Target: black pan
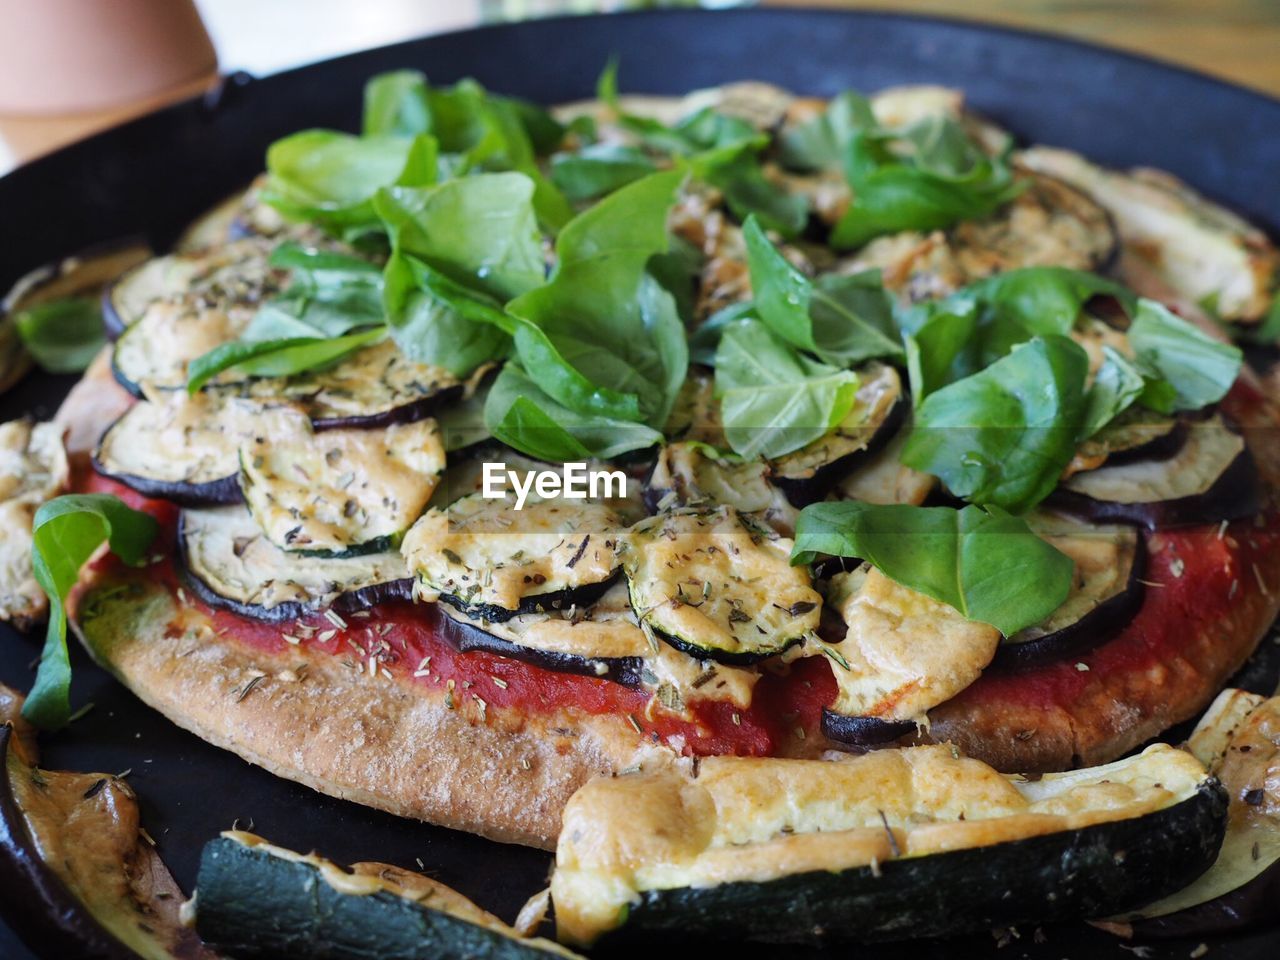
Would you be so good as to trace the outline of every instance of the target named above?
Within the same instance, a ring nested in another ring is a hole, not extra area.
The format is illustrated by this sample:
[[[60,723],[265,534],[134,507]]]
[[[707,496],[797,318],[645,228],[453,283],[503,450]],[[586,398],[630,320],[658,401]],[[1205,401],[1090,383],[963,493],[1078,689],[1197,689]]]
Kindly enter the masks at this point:
[[[962,86],[976,107],[1024,137],[1077,149],[1112,165],[1152,164],[1167,168],[1277,234],[1280,224],[1280,102],[1174,67],[1061,39],[955,22],[871,13],[749,10],[721,13],[686,11],[553,20],[489,27],[385,47],[261,79],[232,76],[216,94],[167,109],[60,151],[0,179],[0,290],[31,268],[102,240],[140,232],[161,249],[197,214],[256,175],[269,141],[307,126],[357,127],[364,79],[378,71],[415,66],[442,84],[469,75],[498,91],[549,103],[587,97],[607,56],[620,55],[624,90],[670,94],[737,79],[764,79],[813,95],[916,81]],[[142,799],[145,822],[180,883],[190,890],[201,843],[239,819],[277,842],[300,849],[320,848],[336,860],[381,859],[413,868],[419,857],[431,872],[507,918],[544,882],[550,859],[544,854],[401,820],[324,797],[268,774],[183,732],[138,702],[76,650],[74,703],[95,702],[94,710],[68,730],[44,739],[44,763],[51,768],[133,771],[130,779]],[[1022,934],[998,954],[1012,958],[1133,957],[1109,935],[1078,925]],[[32,376],[0,400],[0,419],[51,412],[73,378]],[[36,642],[0,627],[0,681],[24,689],[31,683]],[[972,957],[995,954],[995,939],[983,935],[958,941],[866,950],[864,956]],[[1227,960],[1275,956],[1274,932],[1212,942],[1210,956]],[[32,957],[5,928],[0,928],[0,957]],[[1157,944],[1154,957],[1187,957],[1198,941]],[[788,951],[772,948],[743,956],[789,957]],[[23,903],[8,899],[0,911],[21,911]]]

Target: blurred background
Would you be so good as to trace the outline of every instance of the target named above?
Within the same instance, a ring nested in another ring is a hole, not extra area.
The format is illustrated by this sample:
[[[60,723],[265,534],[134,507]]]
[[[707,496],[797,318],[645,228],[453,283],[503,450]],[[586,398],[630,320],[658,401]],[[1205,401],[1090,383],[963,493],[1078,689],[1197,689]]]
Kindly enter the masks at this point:
[[[207,88],[219,74],[241,69],[260,76],[332,56],[427,34],[507,19],[664,6],[698,6],[684,0],[307,0],[0,0],[0,172],[94,131]],[[757,0],[759,4],[864,8],[960,17],[1063,34],[1176,62],[1280,97],[1280,0],[825,0]],[[711,0],[702,6],[727,7],[741,5],[733,0]]]

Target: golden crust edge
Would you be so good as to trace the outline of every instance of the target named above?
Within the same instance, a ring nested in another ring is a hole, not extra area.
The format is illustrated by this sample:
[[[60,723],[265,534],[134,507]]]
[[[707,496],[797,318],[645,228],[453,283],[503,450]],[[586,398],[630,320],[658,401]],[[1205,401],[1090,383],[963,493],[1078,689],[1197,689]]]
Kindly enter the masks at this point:
[[[670,750],[643,744],[621,718],[564,712],[510,726],[510,718],[494,714],[482,725],[446,705],[443,690],[420,689],[408,681],[372,678],[343,666],[337,656],[297,649],[279,655],[215,635],[198,609],[179,610],[165,587],[130,579],[132,595],[103,602],[90,616],[78,609],[72,618],[73,629],[92,657],[150,707],[198,737],[276,775],[337,798],[500,841],[552,850],[559,832],[561,810],[574,791],[589,778],[637,764],[666,763],[674,756]],[[81,579],[83,591],[112,583],[111,576],[92,572]],[[305,663],[301,679],[281,679],[281,673],[297,675]],[[180,616],[187,628],[174,630],[171,623]]]

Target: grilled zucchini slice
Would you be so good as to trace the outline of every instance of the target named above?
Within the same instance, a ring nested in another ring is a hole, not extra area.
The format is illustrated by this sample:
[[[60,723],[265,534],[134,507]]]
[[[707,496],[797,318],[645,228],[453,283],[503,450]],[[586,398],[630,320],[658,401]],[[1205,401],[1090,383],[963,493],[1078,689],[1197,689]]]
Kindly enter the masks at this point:
[[[269,541],[284,550],[315,556],[335,556],[379,552],[397,546],[404,534],[422,514],[445,468],[445,454],[435,420],[421,420],[380,430],[334,430],[316,433],[304,415],[281,418],[280,429],[271,435],[257,435],[239,448],[240,484],[247,506]]]
[[[470,617],[447,603],[437,606],[441,616],[440,633],[460,651],[482,650],[530,663],[550,670],[605,678],[630,686],[640,683],[646,657],[653,653],[650,642],[638,625],[630,606],[625,586],[616,582],[598,600],[583,609],[576,606],[520,614],[502,621],[494,622]]]
[[[202,853],[193,903],[197,933],[221,953],[241,958],[322,957],[334,960],[540,960],[576,957],[571,951],[544,939],[526,938],[442,883],[383,863],[358,863],[346,870],[314,854],[303,855],[274,846],[251,834],[230,830],[206,845]]]
[[[598,600],[617,578],[619,538],[636,509],[626,501],[554,498],[542,498],[531,493],[521,510],[515,510],[513,494],[500,498],[486,498],[480,493],[466,495],[446,507],[430,509],[406,535],[401,551],[418,579],[418,595],[425,600],[440,600],[472,617],[499,623],[522,613],[587,607]]]
[[[580,945],[624,941],[751,940],[812,943],[939,936],[1011,925],[1104,915],[1157,898],[1190,882],[1211,863],[1225,832],[1226,793],[1192,755],[1162,743],[1114,764],[1035,778],[1008,777],[943,745],[879,751],[839,761],[715,757],[703,759],[693,778],[669,766],[656,771],[592,780],[567,805],[551,884],[559,939]]]
[[[282,550],[268,540],[244,505],[231,506],[183,511],[179,519],[177,560],[184,580],[197,596],[210,606],[262,621],[278,622],[298,619],[331,608],[343,612],[367,608],[385,601],[411,598],[413,583],[398,550],[334,558],[312,557]]]
[[[807,569],[790,565],[791,542],[725,506],[712,510],[681,510],[648,518],[628,530],[622,540],[622,560],[631,603],[642,626],[677,649],[697,657],[742,666],[779,654],[817,630],[822,599],[812,586]]]

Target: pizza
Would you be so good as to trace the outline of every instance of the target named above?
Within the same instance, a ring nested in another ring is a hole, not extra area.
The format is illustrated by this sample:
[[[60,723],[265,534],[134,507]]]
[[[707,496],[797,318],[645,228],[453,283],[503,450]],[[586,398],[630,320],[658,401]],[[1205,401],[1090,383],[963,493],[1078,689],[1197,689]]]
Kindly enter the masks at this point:
[[[1280,610],[1277,404],[1232,341],[1268,338],[1280,258],[1265,235],[1163,173],[1110,170],[1056,147],[1026,147],[947,88],[908,87],[823,101],[748,82],[674,98],[620,97],[607,75],[599,100],[546,111],[465,82],[446,90],[403,72],[371,81],[363,135],[308,130],[272,144],[262,178],[196,223],[172,252],[131,265],[105,289],[103,314],[109,341],[50,425],[6,424],[1,507],[23,533],[5,541],[0,615],[19,624],[43,615],[30,558],[64,494],[108,542],[62,592],[74,631],[96,660],[163,716],[257,765],[331,795],[503,841],[553,846],[567,802],[593,776],[641,771],[665,797],[667,765],[739,757],[810,760],[849,752],[866,771],[909,755],[946,773],[956,750],[998,774],[1051,775],[1112,762],[1202,711],[1250,656]],[[46,721],[71,707],[52,679],[28,701]],[[1182,769],[1179,797],[1196,795],[1204,778]]]

